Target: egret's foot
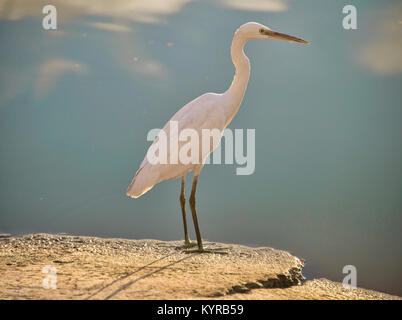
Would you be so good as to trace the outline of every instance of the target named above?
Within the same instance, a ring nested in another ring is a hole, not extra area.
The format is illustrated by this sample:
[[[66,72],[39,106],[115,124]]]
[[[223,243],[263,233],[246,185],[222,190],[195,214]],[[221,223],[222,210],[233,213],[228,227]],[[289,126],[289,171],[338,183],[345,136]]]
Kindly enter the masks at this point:
[[[191,250],[187,250],[184,252],[189,253],[209,253],[220,254],[224,255],[228,254],[228,252],[223,250],[228,250],[232,248],[228,247],[223,247],[221,248],[207,248],[199,249],[201,248]]]
[[[189,241],[185,241],[184,244],[184,245],[177,247],[175,248],[178,249],[185,249],[192,248],[197,246],[197,243]]]
[[[186,240],[183,246],[185,248],[192,248],[197,246],[197,243],[195,242],[188,241],[187,243]]]

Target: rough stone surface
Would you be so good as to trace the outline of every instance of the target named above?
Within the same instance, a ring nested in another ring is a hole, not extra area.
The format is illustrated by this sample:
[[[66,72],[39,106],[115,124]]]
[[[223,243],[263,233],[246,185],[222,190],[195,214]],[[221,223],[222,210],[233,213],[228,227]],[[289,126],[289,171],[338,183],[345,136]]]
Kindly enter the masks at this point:
[[[227,254],[213,253],[205,253],[201,254],[178,248],[183,242],[175,241],[108,239],[67,235],[31,234],[20,237],[0,236],[0,299],[401,299],[398,297],[363,289],[347,290],[340,284],[324,279],[317,279],[303,283],[302,264],[300,260],[287,252],[269,248],[251,248],[239,245],[205,242],[206,247],[220,249]],[[57,289],[43,289],[43,280],[47,275],[43,268],[48,265],[55,267],[57,272]]]

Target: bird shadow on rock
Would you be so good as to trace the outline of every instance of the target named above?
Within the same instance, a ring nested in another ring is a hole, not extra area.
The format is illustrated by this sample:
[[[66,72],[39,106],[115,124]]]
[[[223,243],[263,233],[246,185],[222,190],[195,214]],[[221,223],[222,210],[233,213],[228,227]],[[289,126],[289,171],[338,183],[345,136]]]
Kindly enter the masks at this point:
[[[180,259],[173,262],[167,265],[161,267],[155,270],[144,275],[122,284],[114,291],[106,295],[107,296],[102,299],[107,300],[113,297],[133,284],[139,281],[164,270],[181,262],[188,259],[194,255],[194,252],[193,254]],[[139,268],[132,272],[112,281],[87,297],[86,300],[93,298],[97,295],[109,288],[110,288],[115,284],[128,278],[144,269],[175,254],[176,253],[171,253],[153,261]]]

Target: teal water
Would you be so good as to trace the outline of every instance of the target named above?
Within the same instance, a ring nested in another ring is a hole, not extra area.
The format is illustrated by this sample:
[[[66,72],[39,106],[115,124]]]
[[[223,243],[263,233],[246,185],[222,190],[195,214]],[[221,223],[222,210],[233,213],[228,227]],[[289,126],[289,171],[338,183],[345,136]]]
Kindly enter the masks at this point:
[[[306,272],[309,277],[324,277],[339,281],[343,280],[342,267],[349,264],[356,266],[358,286],[402,295],[401,227],[402,223],[402,110],[401,106],[402,70],[402,7],[399,1],[360,1],[356,3],[358,30],[342,29],[342,1],[253,1],[253,5],[238,1],[190,1],[184,0],[154,1],[87,1],[80,6],[53,0],[58,12],[58,30],[42,30],[42,3],[28,5],[23,1],[1,1],[0,15],[0,232],[19,234],[29,232],[64,232],[81,235],[172,240],[182,237],[181,213],[178,200],[180,180],[162,182],[141,198],[135,200],[125,197],[125,191],[147,150],[146,134],[151,129],[160,127],[184,104],[205,92],[223,92],[230,85],[234,72],[229,50],[233,33],[238,26],[249,21],[257,21],[275,30],[299,36],[311,42],[310,47],[271,40],[249,42],[245,50],[251,61],[251,77],[243,103],[229,128],[256,129],[256,170],[252,176],[236,176],[236,165],[210,165],[205,167],[199,179],[197,207],[202,235],[208,240],[275,247],[289,251],[307,261]]]

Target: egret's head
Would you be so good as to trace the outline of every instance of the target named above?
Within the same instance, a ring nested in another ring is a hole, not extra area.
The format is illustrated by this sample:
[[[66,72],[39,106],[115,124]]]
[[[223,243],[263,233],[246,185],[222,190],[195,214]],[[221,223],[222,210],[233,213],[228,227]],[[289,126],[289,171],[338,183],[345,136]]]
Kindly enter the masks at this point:
[[[239,28],[236,32],[237,34],[247,40],[252,39],[277,39],[300,43],[309,44],[309,42],[302,39],[287,34],[274,31],[267,27],[259,23],[253,22],[249,22],[239,27]]]

